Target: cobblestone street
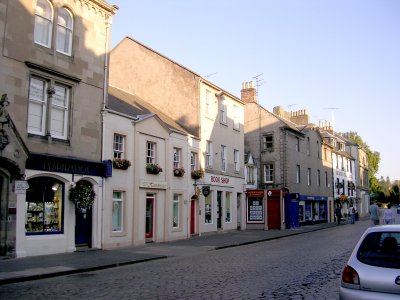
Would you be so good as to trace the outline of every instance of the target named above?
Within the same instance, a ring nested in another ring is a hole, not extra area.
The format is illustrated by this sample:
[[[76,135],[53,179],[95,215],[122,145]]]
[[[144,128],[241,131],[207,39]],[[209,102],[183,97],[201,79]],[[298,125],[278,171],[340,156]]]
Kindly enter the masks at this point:
[[[341,270],[363,230],[371,223],[364,221],[355,224],[334,227],[318,231],[250,245],[212,251],[204,250],[159,260],[105,270],[0,286],[0,298],[5,299],[109,299],[113,298],[124,299],[338,299]]]

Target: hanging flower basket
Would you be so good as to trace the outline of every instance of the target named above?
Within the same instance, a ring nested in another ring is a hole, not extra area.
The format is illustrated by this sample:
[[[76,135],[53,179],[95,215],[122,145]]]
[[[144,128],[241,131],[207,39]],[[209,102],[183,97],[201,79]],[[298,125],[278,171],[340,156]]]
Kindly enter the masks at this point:
[[[114,158],[113,161],[113,167],[117,169],[121,169],[124,170],[128,169],[131,165],[131,162],[129,160],[125,159],[118,158]]]
[[[149,163],[147,164],[146,165],[146,170],[148,174],[160,174],[158,173],[162,172],[162,168],[157,164]]]
[[[185,173],[185,171],[183,167],[177,167],[179,168],[174,167],[173,172],[174,176],[179,177],[183,177]]]
[[[79,184],[75,186],[70,188],[69,195],[69,199],[75,203],[76,208],[78,208],[83,213],[93,205],[95,197],[95,193],[91,186],[90,187],[84,184]]]
[[[196,180],[202,178],[204,175],[204,170],[202,169],[198,169],[200,170],[194,170],[191,172],[191,176],[193,180],[194,179]]]

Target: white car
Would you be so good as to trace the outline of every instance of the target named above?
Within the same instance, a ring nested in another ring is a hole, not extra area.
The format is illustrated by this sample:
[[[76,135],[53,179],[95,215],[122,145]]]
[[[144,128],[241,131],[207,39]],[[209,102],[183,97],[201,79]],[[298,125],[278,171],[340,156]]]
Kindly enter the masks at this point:
[[[358,299],[373,300],[400,300],[400,225],[382,225],[372,227],[367,229],[359,240],[342,272],[342,278],[339,296],[340,300],[354,300]]]

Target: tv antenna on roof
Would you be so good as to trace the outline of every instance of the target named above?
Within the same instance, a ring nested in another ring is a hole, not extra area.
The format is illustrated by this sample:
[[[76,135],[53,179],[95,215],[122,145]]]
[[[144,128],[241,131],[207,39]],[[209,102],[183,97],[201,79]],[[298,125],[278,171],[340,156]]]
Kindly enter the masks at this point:
[[[287,106],[290,111],[291,107],[298,105],[296,104],[291,104],[287,105]]]
[[[256,93],[257,97],[258,95],[259,86],[260,86],[265,83],[264,79],[260,79],[259,77],[260,77],[264,74],[262,73],[261,73],[257,75],[252,77],[254,80],[255,78],[256,84]]]
[[[214,73],[208,74],[203,77],[208,78],[218,73],[216,72]]]
[[[332,128],[334,128],[334,121],[335,123],[334,118],[334,110],[337,110],[341,108],[335,107],[328,107],[324,109],[331,110],[331,116]]]

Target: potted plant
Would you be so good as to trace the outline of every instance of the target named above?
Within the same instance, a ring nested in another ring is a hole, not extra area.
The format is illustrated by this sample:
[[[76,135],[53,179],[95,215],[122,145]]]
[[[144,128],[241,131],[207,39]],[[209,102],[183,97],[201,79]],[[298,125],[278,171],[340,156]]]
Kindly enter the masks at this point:
[[[75,203],[76,208],[77,208],[84,214],[85,214],[87,209],[88,209],[93,205],[95,197],[95,193],[93,189],[89,186],[81,183],[82,184],[77,184],[77,185],[70,188],[69,195],[69,199]]]
[[[197,179],[195,180],[202,178],[204,175],[204,171],[203,169],[199,169],[197,170],[193,170],[191,173],[192,180],[193,179]]]
[[[128,169],[131,165],[131,162],[129,160],[121,158],[114,158],[113,161],[113,167],[117,169],[121,169],[124,170]]]
[[[160,174],[158,173],[162,172],[162,168],[157,164],[151,163],[147,163],[146,165],[146,169],[147,173],[152,174]]]
[[[173,172],[174,176],[179,177],[180,177],[184,176],[185,172],[185,171],[183,167],[174,167]]]

